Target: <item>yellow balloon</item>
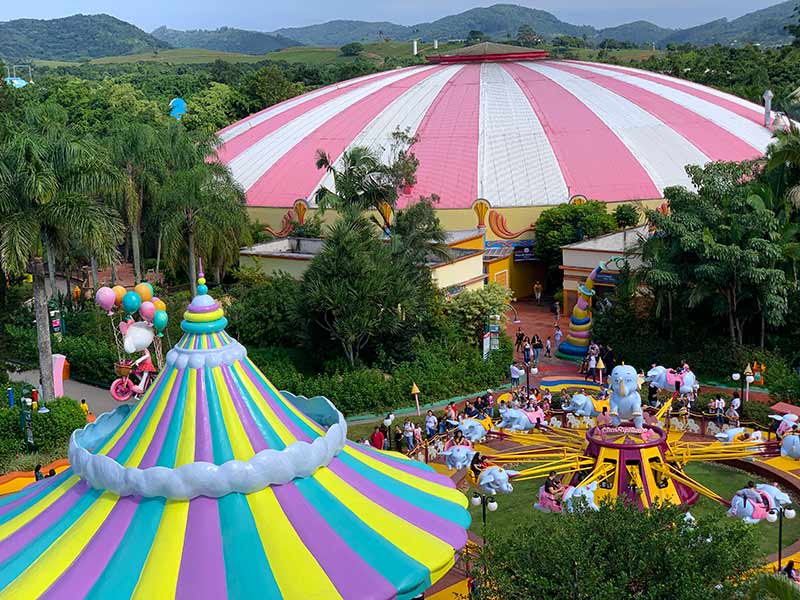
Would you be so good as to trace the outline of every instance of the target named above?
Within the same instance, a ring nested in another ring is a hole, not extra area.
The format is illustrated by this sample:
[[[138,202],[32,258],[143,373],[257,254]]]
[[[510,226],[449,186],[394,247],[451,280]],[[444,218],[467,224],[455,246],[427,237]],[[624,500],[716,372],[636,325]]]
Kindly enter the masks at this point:
[[[152,296],[152,288],[149,284],[145,283],[140,283],[134,287],[134,291],[140,295],[143,302],[151,300]]]
[[[167,309],[166,305],[162,300],[158,299],[153,302],[153,303],[156,309],[157,310],[161,310],[166,311]]]
[[[112,287],[112,290],[115,294],[116,298],[115,303],[116,306],[120,306],[123,297],[127,291],[125,287],[119,285]]]

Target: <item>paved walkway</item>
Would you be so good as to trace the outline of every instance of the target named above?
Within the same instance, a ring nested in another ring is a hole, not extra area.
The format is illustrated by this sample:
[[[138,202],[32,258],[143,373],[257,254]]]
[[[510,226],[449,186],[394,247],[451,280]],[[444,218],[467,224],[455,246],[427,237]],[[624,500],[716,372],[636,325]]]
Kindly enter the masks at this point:
[[[73,380],[64,380],[64,391],[65,395],[78,401],[85,398],[92,412],[95,416],[110,411],[120,405],[111,396],[108,389],[106,389],[81,383]],[[12,382],[24,382],[38,387],[40,378],[38,370],[28,370],[30,371],[14,372],[9,373]]]

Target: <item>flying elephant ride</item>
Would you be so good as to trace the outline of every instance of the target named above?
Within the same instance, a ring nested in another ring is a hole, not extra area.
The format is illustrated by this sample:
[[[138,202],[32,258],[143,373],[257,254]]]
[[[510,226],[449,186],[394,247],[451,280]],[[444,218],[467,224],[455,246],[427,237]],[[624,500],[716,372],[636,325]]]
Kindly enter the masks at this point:
[[[546,418],[544,412],[540,406],[535,411],[527,411],[522,409],[510,408],[500,408],[501,421],[496,425],[500,429],[508,429],[514,431],[528,431],[540,426],[546,425]]]
[[[699,386],[697,379],[692,371],[681,373],[673,369],[669,369],[663,366],[655,366],[648,371],[645,378],[646,382],[660,389],[667,391],[674,392],[678,391],[682,394],[687,394],[697,389]]]
[[[749,524],[755,524],[765,519],[774,520],[777,509],[792,503],[789,495],[775,486],[766,484],[758,484],[754,487],[756,494],[760,497],[760,501],[745,497],[738,492],[731,500],[729,509],[726,514],[730,517],[740,518]]]
[[[666,503],[689,506],[705,495],[728,508],[733,504],[686,473],[685,466],[691,462],[722,461],[777,454],[777,443],[765,440],[757,432],[733,431],[721,444],[719,440],[701,441],[667,440],[667,432],[657,423],[664,411],[645,419],[639,388],[640,382],[638,372],[633,366],[622,364],[616,366],[608,376],[611,425],[591,426],[588,430],[563,427],[535,427],[526,413],[518,409],[503,408],[498,428],[488,431],[480,449],[486,464],[479,476],[469,476],[472,484],[489,493],[509,493],[517,482],[540,479],[553,471],[565,492],[559,501],[540,488],[533,503],[535,509],[555,513],[576,509],[579,503],[595,510],[603,501],[614,502],[621,498],[643,509]],[[592,415],[598,410],[595,402],[584,394],[575,394],[566,408],[577,416]],[[664,370],[650,371],[650,382],[672,389]],[[785,452],[800,452],[800,437],[786,441]],[[475,455],[458,449],[461,466],[471,464]],[[736,506],[730,514],[752,518],[751,508]],[[696,382],[684,375],[682,385],[694,386]]]
[[[141,282],[130,292],[120,285],[113,288],[102,287],[96,291],[95,303],[108,314],[116,342],[118,359],[114,366],[115,373],[119,376],[111,385],[109,391],[115,401],[122,402],[140,398],[147,392],[156,375],[163,366],[163,358],[161,346],[161,338],[168,322],[165,302],[153,296],[152,284]],[[156,364],[153,363],[153,355],[150,350],[151,345],[155,352]],[[203,278],[198,289],[206,288]],[[136,321],[134,316],[137,312],[142,320]],[[137,358],[129,357],[141,353]],[[212,316],[216,313],[208,313]]]

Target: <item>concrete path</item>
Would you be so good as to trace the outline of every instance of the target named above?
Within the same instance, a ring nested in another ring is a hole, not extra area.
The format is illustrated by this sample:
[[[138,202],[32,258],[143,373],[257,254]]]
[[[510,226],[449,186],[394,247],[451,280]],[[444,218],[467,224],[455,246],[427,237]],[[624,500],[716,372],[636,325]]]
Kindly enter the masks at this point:
[[[85,397],[92,413],[97,416],[103,413],[110,411],[120,405],[111,396],[107,389],[97,387],[67,379],[64,383],[64,391],[65,395],[79,401]],[[39,384],[39,370],[28,370],[30,371],[13,372],[9,373],[11,381],[16,382],[24,382],[38,386]]]

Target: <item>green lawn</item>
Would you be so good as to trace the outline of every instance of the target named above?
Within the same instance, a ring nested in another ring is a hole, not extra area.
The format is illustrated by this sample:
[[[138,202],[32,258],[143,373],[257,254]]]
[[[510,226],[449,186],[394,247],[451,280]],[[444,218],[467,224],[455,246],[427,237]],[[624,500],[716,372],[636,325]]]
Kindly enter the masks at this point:
[[[487,527],[503,534],[512,535],[517,526],[523,523],[533,509],[534,499],[545,479],[515,482],[513,494],[498,496],[498,508],[496,512],[488,514]],[[719,464],[698,463],[687,465],[685,472],[719,494],[728,500],[752,478],[758,483],[762,482],[746,472]],[[777,551],[777,524],[771,524],[763,521],[756,526],[759,547],[764,558]],[[702,496],[697,503],[689,509],[692,514],[697,520],[710,518],[725,519],[726,507]],[[800,538],[800,518],[784,521],[784,548]],[[469,506],[473,519],[471,529],[480,536],[482,530],[481,507]]]
[[[211,63],[218,59],[230,62],[257,62],[272,57],[275,53],[267,55],[252,55],[217,51],[202,49],[174,49],[170,50],[162,50],[157,53],[136,54],[105,57],[91,60],[90,64],[132,63],[139,62],[152,62],[182,64],[200,64]]]

